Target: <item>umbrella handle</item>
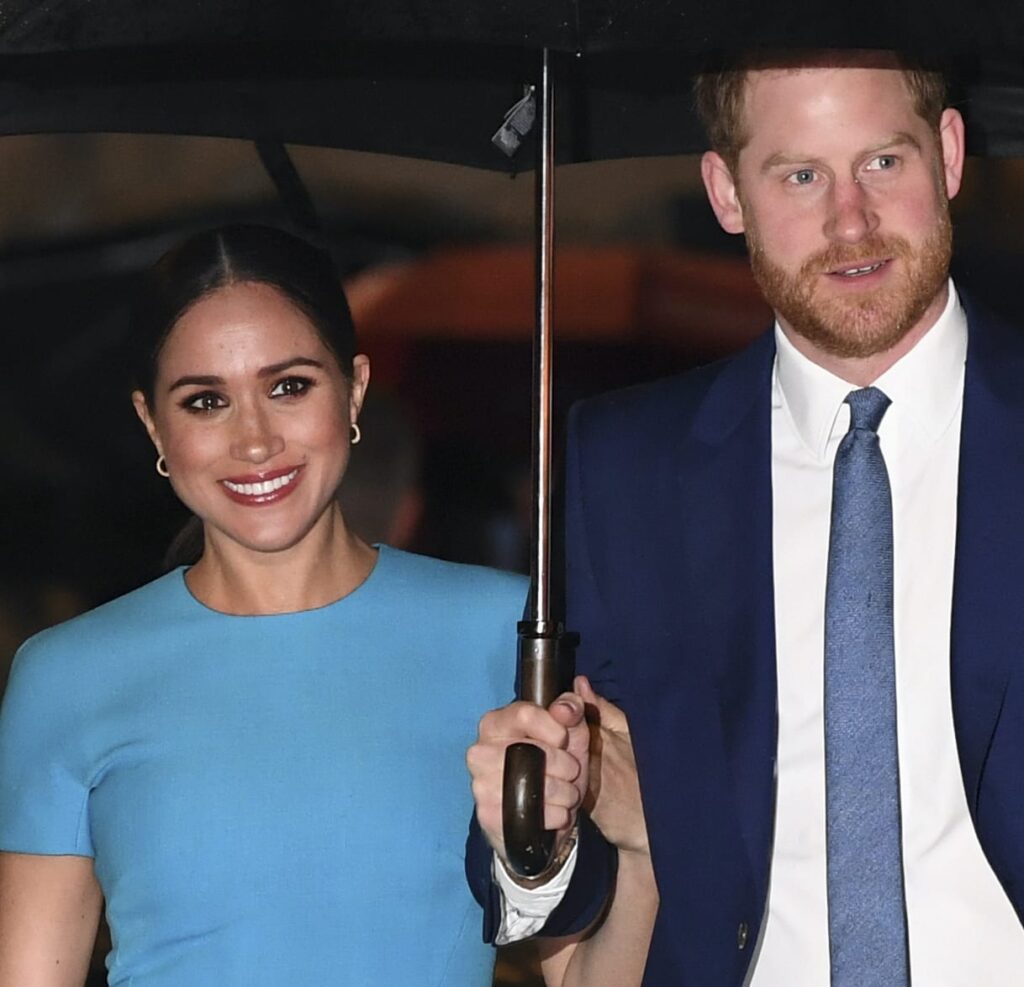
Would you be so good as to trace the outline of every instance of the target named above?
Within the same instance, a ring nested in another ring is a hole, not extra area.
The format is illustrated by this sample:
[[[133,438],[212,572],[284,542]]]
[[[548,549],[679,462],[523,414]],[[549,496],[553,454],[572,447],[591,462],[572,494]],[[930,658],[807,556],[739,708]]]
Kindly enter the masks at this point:
[[[555,832],[544,830],[544,787],[546,756],[542,748],[524,742],[509,745],[505,752],[503,792],[503,835],[509,866],[520,876],[534,878],[549,866],[554,854]]]
[[[541,748],[529,743],[515,743],[506,748],[503,781],[503,835],[507,860],[513,871],[524,877],[534,878],[550,865],[555,849],[555,833],[544,829],[545,754]],[[560,624],[544,621],[524,621],[519,624],[518,698],[546,707],[571,686],[574,665],[573,656],[576,635],[564,632]]]

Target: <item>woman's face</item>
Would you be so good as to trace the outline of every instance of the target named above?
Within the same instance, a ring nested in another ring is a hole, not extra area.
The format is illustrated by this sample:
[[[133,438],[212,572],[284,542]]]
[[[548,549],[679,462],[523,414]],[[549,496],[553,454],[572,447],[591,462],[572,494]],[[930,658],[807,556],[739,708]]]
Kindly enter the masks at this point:
[[[194,304],[171,330],[160,355],[151,408],[139,391],[132,396],[137,411],[166,464],[175,493],[204,523],[207,539],[226,539],[256,551],[280,551],[301,542],[331,507],[349,458],[350,427],[358,416],[369,375],[367,358],[356,356],[351,384],[311,322],[285,295],[270,285],[249,282],[225,286]]]

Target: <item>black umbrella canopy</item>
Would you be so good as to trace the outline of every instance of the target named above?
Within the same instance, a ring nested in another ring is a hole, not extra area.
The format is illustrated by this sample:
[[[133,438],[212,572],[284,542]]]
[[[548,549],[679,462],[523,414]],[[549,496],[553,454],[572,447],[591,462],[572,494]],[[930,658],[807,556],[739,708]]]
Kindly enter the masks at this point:
[[[497,169],[530,167],[530,153],[510,163],[490,142],[506,111],[539,76],[540,53],[545,47],[559,54],[559,161],[697,151],[703,140],[690,108],[689,78],[695,65],[710,55],[742,47],[895,47],[940,57],[953,64],[965,87],[975,152],[996,155],[1024,155],[1024,3],[906,0],[874,8],[800,0],[782,6],[757,0],[563,0],[527,3],[496,0],[384,0],[372,3],[216,0],[170,4],[148,0],[9,0],[0,10],[0,133],[99,131],[206,134],[349,148],[440,160]]]

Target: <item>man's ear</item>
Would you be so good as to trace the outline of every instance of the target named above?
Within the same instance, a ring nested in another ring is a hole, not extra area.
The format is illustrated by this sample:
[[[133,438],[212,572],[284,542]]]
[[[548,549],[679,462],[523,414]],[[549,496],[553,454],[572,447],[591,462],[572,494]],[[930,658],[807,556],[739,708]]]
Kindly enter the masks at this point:
[[[939,138],[943,161],[943,174],[948,199],[954,198],[959,190],[963,171],[965,151],[965,133],[964,122],[960,113],[956,109],[948,108],[942,114],[939,127]]]
[[[717,152],[707,151],[701,158],[701,175],[709,202],[721,227],[730,234],[739,234],[745,231],[742,208],[739,198],[736,183],[730,170],[724,159]]]
[[[132,393],[132,402],[136,413],[145,428],[159,455],[163,455],[162,447],[157,430],[144,395],[141,391],[137,390]]]

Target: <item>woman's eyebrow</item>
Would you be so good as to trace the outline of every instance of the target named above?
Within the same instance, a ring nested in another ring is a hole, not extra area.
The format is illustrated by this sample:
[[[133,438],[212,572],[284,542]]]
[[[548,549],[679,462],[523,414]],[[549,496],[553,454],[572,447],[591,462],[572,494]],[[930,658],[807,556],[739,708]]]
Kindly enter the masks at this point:
[[[168,392],[186,386],[206,386],[211,387],[223,385],[224,381],[222,377],[209,375],[186,375],[173,382],[168,388]]]
[[[306,366],[323,369],[325,364],[321,361],[313,358],[300,356],[290,358],[262,368],[257,373],[257,377],[264,378],[276,375],[297,366]],[[224,386],[224,378],[214,375],[187,375],[179,378],[168,387],[169,392],[185,386],[204,386],[209,387]]]
[[[258,371],[258,376],[262,378],[276,375],[293,367],[300,366],[305,366],[323,369],[324,365],[322,361],[313,358],[297,356],[268,366],[263,368]]]

